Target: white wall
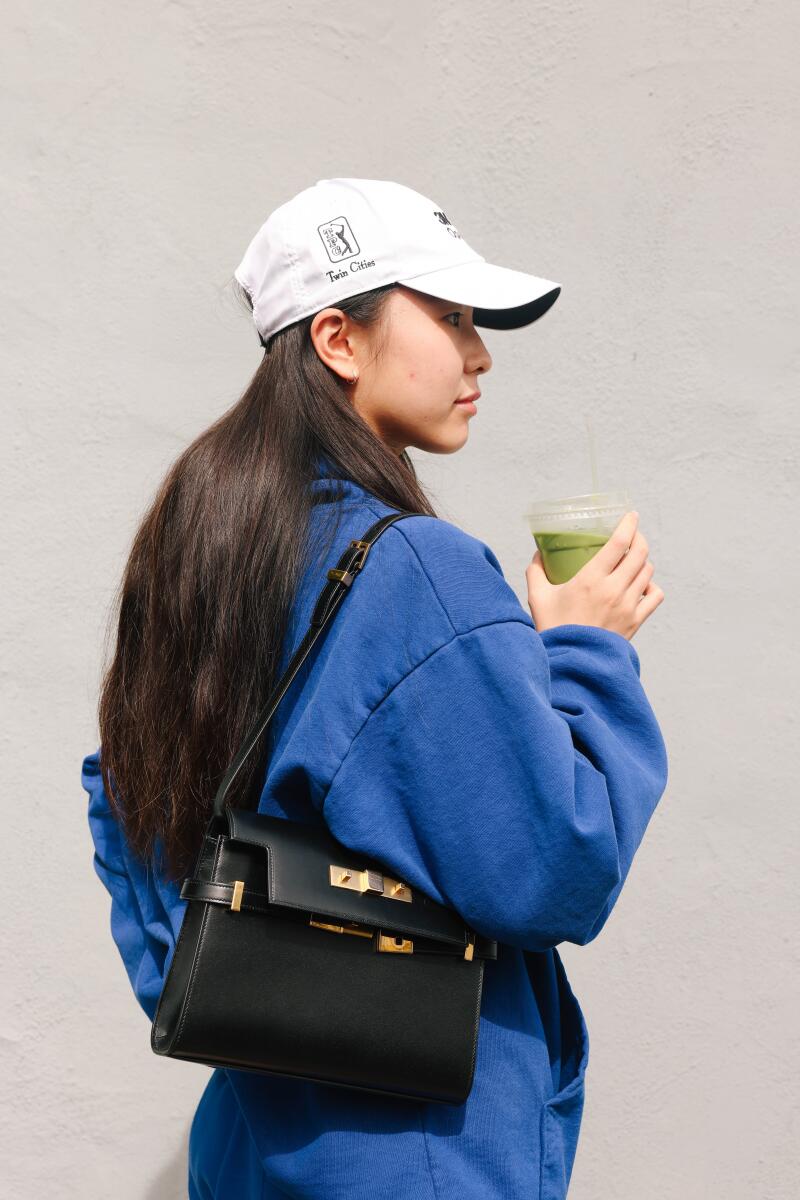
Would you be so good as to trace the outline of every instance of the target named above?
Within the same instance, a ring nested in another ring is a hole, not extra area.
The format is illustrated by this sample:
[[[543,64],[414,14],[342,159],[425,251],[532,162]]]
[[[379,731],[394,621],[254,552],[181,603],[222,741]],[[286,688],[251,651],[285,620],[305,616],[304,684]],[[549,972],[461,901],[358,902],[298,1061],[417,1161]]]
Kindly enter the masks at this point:
[[[107,615],[134,530],[161,475],[181,448],[237,397],[259,360],[254,330],[222,289],[268,211],[320,177],[343,174],[398,179],[433,197],[485,258],[561,281],[562,298],[538,327],[485,336],[495,360],[467,446],[453,457],[413,456],[444,514],[492,545],[521,600],[533,545],[520,515],[534,495],[591,490],[584,415],[596,422],[602,484],[629,486],[666,600],[636,637],[643,679],[670,748],[670,780],[613,916],[595,943],[562,951],[591,1032],[588,1090],[570,1200],[777,1200],[798,1195],[796,1011],[797,738],[796,519],[798,452],[797,224],[798,6],[749,0],[633,5],[624,2],[389,4],[102,3],[97,0],[40,6],[9,0],[2,22],[4,285],[0,298],[3,414],[3,761],[6,825],[0,1090],[3,1193],[21,1200],[115,1196],[115,1200],[169,1200],[185,1195],[186,1136],[207,1070],[156,1057],[108,929],[108,897],[93,872],[79,762],[97,743],[95,711]]]

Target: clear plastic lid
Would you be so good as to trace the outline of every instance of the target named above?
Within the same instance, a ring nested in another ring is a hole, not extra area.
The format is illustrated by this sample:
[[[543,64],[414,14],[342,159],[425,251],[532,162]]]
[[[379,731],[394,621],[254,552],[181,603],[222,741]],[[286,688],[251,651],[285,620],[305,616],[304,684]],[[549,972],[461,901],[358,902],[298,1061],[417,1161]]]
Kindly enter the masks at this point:
[[[533,532],[544,531],[601,529],[611,533],[625,514],[632,508],[627,490],[621,489],[614,491],[535,501],[523,515]]]

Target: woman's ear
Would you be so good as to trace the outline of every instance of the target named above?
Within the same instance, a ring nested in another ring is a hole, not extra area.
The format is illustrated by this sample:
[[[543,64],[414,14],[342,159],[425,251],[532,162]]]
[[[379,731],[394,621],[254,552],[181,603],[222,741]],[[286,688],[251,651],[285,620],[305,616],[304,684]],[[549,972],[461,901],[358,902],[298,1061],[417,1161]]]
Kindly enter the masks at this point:
[[[319,359],[346,383],[351,382],[354,376],[358,376],[359,368],[353,325],[342,311],[336,308],[325,308],[315,315],[310,327],[310,335]]]

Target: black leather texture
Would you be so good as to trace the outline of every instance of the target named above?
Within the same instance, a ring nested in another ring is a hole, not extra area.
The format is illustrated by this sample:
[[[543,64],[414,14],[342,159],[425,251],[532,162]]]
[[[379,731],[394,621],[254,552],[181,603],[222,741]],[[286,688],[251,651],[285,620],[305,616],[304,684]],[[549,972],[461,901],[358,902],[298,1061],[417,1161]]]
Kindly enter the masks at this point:
[[[294,1077],[408,1099],[460,1105],[469,1095],[474,1075],[484,963],[497,958],[497,943],[470,930],[459,914],[406,883],[376,859],[346,848],[323,826],[308,825],[225,803],[233,778],[258,741],[304,657],[327,626],[366,559],[366,551],[389,524],[412,513],[393,513],[373,524],[361,540],[350,544],[318,599],[310,629],[222,781],[192,876],[183,882],[181,894],[187,901],[182,927],[152,1025],[150,1046],[157,1054],[204,1064]]]

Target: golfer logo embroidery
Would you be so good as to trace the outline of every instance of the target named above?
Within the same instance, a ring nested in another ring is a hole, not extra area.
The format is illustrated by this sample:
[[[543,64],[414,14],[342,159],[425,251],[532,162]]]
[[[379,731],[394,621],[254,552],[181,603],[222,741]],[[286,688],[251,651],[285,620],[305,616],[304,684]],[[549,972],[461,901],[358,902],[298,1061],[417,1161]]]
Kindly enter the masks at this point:
[[[345,217],[340,216],[318,227],[319,233],[329,258],[333,262],[338,262],[356,255],[360,252],[359,246],[348,221]]]
[[[463,240],[457,228],[451,224],[444,212],[439,210],[434,210],[434,214],[452,237]]]

